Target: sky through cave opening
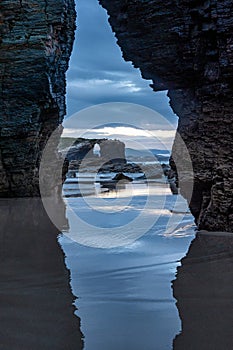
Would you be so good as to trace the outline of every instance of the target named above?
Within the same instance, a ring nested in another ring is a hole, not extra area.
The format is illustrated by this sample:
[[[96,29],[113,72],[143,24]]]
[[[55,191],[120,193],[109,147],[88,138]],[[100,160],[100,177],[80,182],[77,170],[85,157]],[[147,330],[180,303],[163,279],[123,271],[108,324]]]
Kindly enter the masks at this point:
[[[104,103],[117,102],[138,104],[152,109],[156,111],[164,117],[170,125],[169,130],[164,126],[156,126],[156,119],[152,126],[145,122],[143,118],[136,121],[136,126],[128,127],[122,123],[117,125],[111,122],[107,123],[103,119],[103,127],[95,128],[84,135],[87,138],[103,137],[110,138],[118,138],[127,144],[127,140],[129,140],[132,135],[137,138],[138,143],[147,144],[149,148],[157,148],[153,144],[153,137],[162,138],[166,145],[165,148],[171,149],[177,124],[177,118],[170,108],[166,91],[159,92],[155,92],[149,87],[150,81],[142,79],[139,69],[135,69],[131,62],[125,62],[115,37],[108,22],[108,16],[106,10],[99,4],[98,0],[80,0],[76,2],[77,18],[77,28],[73,51],[67,76],[67,118],[82,110],[89,107]],[[73,121],[66,123],[65,129],[63,135],[67,137],[75,137],[80,136],[80,131],[86,129],[81,125],[75,125],[74,118],[72,118]],[[155,129],[153,134],[149,143],[151,129]],[[79,130],[77,135],[77,127]]]

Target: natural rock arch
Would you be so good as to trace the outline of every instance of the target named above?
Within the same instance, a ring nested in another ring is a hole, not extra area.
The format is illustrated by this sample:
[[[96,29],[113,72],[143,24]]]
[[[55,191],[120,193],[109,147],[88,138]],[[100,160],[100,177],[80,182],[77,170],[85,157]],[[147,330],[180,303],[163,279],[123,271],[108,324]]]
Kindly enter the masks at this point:
[[[232,186],[233,182],[232,155],[233,142],[231,125],[233,121],[232,104],[233,39],[232,0],[177,0],[151,1],[129,0],[99,0],[108,11],[111,25],[116,35],[125,59],[133,62],[134,66],[140,68],[144,79],[153,79],[152,87],[155,91],[169,89],[171,107],[179,117],[178,131],[186,144],[193,162],[194,174],[194,191],[190,206],[199,228],[233,231]],[[65,76],[74,38],[75,20],[74,0],[20,1],[11,1],[3,0],[0,29],[1,97],[0,105],[1,117],[0,144],[0,196],[39,196],[38,173],[42,151],[49,137],[61,122],[65,114]],[[173,152],[174,161],[180,157],[175,141]],[[53,161],[60,162],[59,158],[56,154]]]
[[[69,149],[65,156],[69,161],[76,160],[81,160],[86,157],[88,158],[95,157],[94,149],[97,144],[99,147],[99,156],[107,161],[116,162],[121,162],[126,163],[125,154],[125,145],[122,141],[118,140],[106,139],[107,138],[101,139],[90,139],[78,138]]]

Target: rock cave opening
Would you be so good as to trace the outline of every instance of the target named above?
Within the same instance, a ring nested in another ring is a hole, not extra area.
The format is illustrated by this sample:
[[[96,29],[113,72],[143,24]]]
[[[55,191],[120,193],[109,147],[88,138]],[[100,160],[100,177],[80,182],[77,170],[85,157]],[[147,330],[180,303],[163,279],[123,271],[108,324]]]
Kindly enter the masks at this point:
[[[128,102],[142,105],[157,111],[168,120],[173,130],[177,128],[177,117],[170,108],[166,90],[155,92],[150,88],[150,77],[146,80],[142,78],[139,68],[134,66],[132,62],[127,62],[122,56],[123,54],[112,29],[108,22],[108,15],[105,9],[101,6],[97,0],[92,0],[88,2],[81,0],[76,3],[78,16],[77,23],[77,28],[73,51],[67,76],[67,104],[68,118],[81,110],[97,104],[112,102]],[[111,115],[106,124],[112,126],[112,135],[107,133],[102,127],[103,135],[93,132],[88,134],[89,138],[100,137],[114,138],[118,125],[111,125]],[[147,124],[145,128],[143,124],[143,115],[142,122],[138,125],[138,129],[145,129],[150,130],[154,125]],[[125,161],[125,154],[114,156],[114,148],[112,148],[112,158],[121,159]],[[173,134],[168,141],[170,149],[175,136]],[[118,172],[120,173],[129,169],[125,167],[119,166]],[[74,166],[71,166],[71,175],[74,176],[75,171]],[[73,134],[69,132],[65,136],[71,136],[75,137],[75,133],[73,129]],[[158,131],[162,125],[157,125]],[[123,135],[117,135],[120,140]],[[153,148],[152,142],[148,148]],[[168,170],[164,168],[166,175]],[[173,190],[177,193],[177,187]],[[93,45],[86,45],[91,42]],[[162,171],[156,170],[157,173]],[[88,25],[92,22],[92,26]],[[93,149],[91,153],[93,156]]]

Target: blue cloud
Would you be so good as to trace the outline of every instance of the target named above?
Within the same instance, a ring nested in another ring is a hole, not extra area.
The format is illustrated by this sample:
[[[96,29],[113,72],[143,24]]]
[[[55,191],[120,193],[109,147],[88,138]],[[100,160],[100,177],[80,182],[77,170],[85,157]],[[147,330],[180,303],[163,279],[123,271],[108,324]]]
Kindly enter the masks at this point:
[[[130,62],[125,62],[122,57],[122,54],[109,25],[106,11],[100,6],[97,0],[79,0],[75,2],[78,14],[76,38],[67,78],[67,106],[68,116],[84,108],[97,104],[109,102],[126,102],[140,104],[156,110],[169,120],[174,126],[177,122],[177,118],[172,112],[169,106],[166,92],[153,92],[149,85],[151,82],[142,79],[139,70],[134,68]]]

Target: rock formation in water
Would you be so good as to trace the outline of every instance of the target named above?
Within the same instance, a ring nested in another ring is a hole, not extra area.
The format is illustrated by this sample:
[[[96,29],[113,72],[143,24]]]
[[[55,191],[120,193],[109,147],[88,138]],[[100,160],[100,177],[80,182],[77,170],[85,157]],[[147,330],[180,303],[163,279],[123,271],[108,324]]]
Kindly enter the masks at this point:
[[[143,78],[153,80],[152,88],[156,90],[169,90],[170,103],[173,110],[179,117],[178,132],[186,144],[192,161],[194,173],[194,187],[190,208],[196,220],[198,227],[202,229],[233,231],[233,205],[232,201],[233,179],[232,163],[233,157],[233,131],[232,127],[233,117],[232,109],[233,105],[232,99],[233,89],[232,79],[233,69],[233,6],[231,0],[165,0],[161,1],[153,0],[144,1],[136,0],[100,0],[101,4],[106,8],[110,17],[110,23],[121,47],[125,60],[132,61],[134,66],[140,68]],[[175,163],[185,170],[185,157],[180,150],[178,134],[173,147],[173,156]],[[187,198],[187,179],[186,184],[181,186],[181,193]]]
[[[124,172],[131,173],[144,173],[139,179],[142,180],[160,178],[164,175],[168,178],[168,182],[171,184],[172,192],[177,195],[177,190],[176,185],[172,186],[175,180],[173,180],[173,172],[168,165],[162,164],[144,164],[144,158],[133,158],[137,163],[132,162],[132,157],[130,160],[126,159],[126,150],[124,142],[116,139],[93,139],[77,138],[74,142],[74,138],[61,138],[59,148],[64,157],[69,163],[67,177],[76,177],[76,172],[107,173],[111,172],[120,173]],[[95,149],[96,144],[99,146],[98,154],[96,154]],[[156,157],[151,157],[149,161],[155,161],[157,158],[157,154]],[[176,191],[172,191],[174,187]]]
[[[107,160],[114,163],[126,163],[125,154],[125,144],[122,142],[118,140],[102,140],[104,141],[100,143],[100,155]]]
[[[94,154],[94,149],[95,145],[99,145],[100,149],[99,156],[107,161],[115,162],[119,163],[120,162],[126,163],[125,147],[124,143],[118,140],[104,139],[89,139],[79,138],[70,146],[68,152],[65,148],[66,153],[66,157],[69,161],[76,160],[82,160],[86,157],[87,158],[94,158],[98,156]],[[72,138],[71,141],[72,144]]]
[[[98,140],[96,139],[90,139],[78,138],[72,145],[64,150],[63,151],[65,155],[65,156],[69,161],[73,161],[82,160],[86,157],[88,158],[92,158],[95,156],[93,152],[95,144],[96,144]],[[68,148],[68,153],[67,151]]]
[[[71,52],[74,37],[75,21],[75,9],[74,0],[31,0],[27,1],[21,0],[1,0],[0,27],[0,86],[1,91],[0,106],[0,196],[34,196],[39,194],[38,171],[42,151],[46,142],[51,134],[61,122],[65,114],[65,73],[68,67],[68,63]],[[54,162],[60,162],[58,154],[54,154]]]

